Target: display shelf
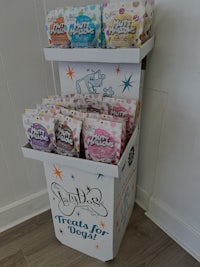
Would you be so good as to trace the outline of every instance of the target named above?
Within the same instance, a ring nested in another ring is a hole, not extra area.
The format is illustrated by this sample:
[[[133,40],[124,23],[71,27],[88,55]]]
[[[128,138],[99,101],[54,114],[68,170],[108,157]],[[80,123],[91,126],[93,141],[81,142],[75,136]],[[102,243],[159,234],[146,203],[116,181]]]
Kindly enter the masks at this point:
[[[132,135],[120,160],[117,165],[114,165],[106,163],[101,162],[97,162],[90,160],[73,157],[60,155],[59,154],[51,153],[35,150],[31,148],[30,144],[26,144],[22,149],[22,150],[24,157],[38,160],[52,164],[59,164],[73,168],[75,168],[85,172],[89,171],[95,173],[100,173],[107,176],[112,177],[119,178],[122,174],[124,168],[125,162],[129,155],[131,149],[134,142],[134,140],[136,140],[138,135],[138,131],[137,126]]]
[[[140,63],[143,58],[151,51],[154,45],[154,36],[145,43],[139,48],[123,48],[113,49],[91,48],[71,48],[67,49],[55,48],[44,48],[45,59],[49,61],[55,61],[78,62],[87,62],[110,63]]]
[[[25,145],[22,149],[24,157],[39,160],[43,162],[47,185],[55,233],[58,240],[63,244],[102,261],[106,261],[111,260],[116,257],[132,212],[134,206],[136,191],[138,152],[139,148],[140,120],[140,113],[138,113],[137,121],[135,129],[117,165],[94,161],[87,159],[71,157],[32,149],[29,144]],[[142,85],[139,84],[144,80],[141,77],[142,69],[141,62],[153,48],[154,42],[154,36],[139,48],[102,49],[90,48],[68,49],[44,48],[44,53],[46,60],[53,61],[57,61],[61,87],[61,95],[65,95],[68,93],[81,93],[95,91],[104,95],[105,91],[109,94],[126,99],[133,98],[137,99],[138,103],[142,101]],[[70,73],[76,73],[73,80]]]

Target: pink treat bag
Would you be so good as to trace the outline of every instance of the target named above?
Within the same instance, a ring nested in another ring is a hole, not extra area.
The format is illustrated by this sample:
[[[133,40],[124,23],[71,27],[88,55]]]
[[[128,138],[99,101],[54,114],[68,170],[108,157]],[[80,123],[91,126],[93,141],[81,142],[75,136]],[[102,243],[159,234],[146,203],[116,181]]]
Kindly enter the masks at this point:
[[[109,114],[118,117],[122,117],[122,118],[126,119],[127,141],[129,140],[133,132],[135,120],[137,103],[135,99],[124,99],[116,98],[104,97],[103,100],[104,102],[109,103],[110,107],[110,109]]]
[[[85,118],[83,125],[83,137],[84,141],[85,151],[86,158],[91,160],[114,164],[117,164],[120,158],[121,150],[121,143],[122,125],[121,123],[113,122],[108,121],[99,119],[91,118]]]

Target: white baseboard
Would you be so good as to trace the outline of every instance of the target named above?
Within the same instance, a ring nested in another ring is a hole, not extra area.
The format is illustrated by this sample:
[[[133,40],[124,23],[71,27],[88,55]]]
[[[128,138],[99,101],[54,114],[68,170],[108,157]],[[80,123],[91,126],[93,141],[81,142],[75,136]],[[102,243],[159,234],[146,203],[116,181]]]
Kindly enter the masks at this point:
[[[149,193],[145,191],[145,190],[138,185],[137,184],[136,193],[136,202],[140,207],[146,211],[147,211],[149,204],[150,197]]]
[[[0,209],[0,232],[2,232],[10,228],[43,212],[49,209],[50,209],[49,199],[47,190],[44,190],[37,193],[31,195],[20,200],[10,204],[1,208]]]
[[[184,218],[182,218],[178,217],[177,213],[164,203],[161,201],[157,199],[152,197],[150,200],[148,212],[147,210],[146,215],[165,232],[182,247],[198,261],[200,262],[200,228],[198,229],[195,228],[191,225],[187,225],[189,224],[185,223]]]

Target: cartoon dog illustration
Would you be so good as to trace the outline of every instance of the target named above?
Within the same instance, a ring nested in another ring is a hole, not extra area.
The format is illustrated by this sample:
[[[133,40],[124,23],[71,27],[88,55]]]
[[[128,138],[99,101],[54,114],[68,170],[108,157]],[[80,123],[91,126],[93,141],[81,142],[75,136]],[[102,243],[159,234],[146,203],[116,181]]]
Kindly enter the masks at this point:
[[[101,87],[103,83],[103,81],[106,77],[106,75],[101,73],[101,70],[96,70],[98,71],[93,71],[90,73],[86,75],[82,78],[76,81],[76,87],[77,93],[81,94],[84,89],[86,89],[90,94],[95,93],[97,93],[97,88]]]

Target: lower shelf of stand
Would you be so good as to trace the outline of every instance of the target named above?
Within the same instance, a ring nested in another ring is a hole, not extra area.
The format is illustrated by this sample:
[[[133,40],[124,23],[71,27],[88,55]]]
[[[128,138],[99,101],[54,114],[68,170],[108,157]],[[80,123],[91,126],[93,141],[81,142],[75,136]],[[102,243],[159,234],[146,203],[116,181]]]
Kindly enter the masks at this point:
[[[105,163],[97,162],[90,160],[78,158],[59,155],[58,154],[45,152],[32,149],[30,145],[26,144],[22,149],[24,157],[39,160],[44,163],[57,164],[64,166],[69,166],[67,167],[74,168],[86,172],[97,173],[111,177],[119,178],[123,174],[126,172],[137,159],[137,153],[133,154],[133,147],[137,146],[138,138],[138,129],[136,128],[133,133],[120,160],[117,165],[114,165]],[[135,158],[129,158],[133,156]]]

